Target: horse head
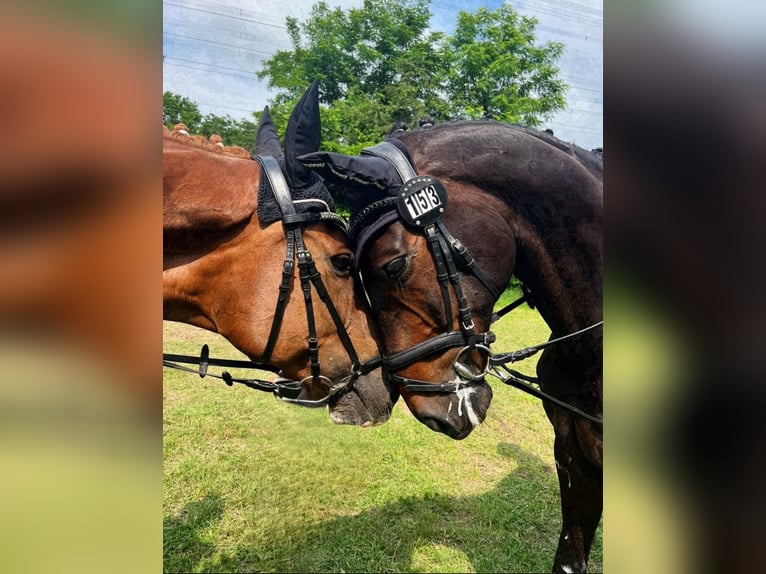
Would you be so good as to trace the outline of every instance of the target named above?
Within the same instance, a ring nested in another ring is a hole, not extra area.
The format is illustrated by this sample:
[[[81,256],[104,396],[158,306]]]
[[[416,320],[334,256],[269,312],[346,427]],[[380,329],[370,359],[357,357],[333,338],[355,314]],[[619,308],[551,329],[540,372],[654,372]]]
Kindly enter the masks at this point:
[[[484,419],[493,394],[484,377],[491,335],[488,331],[494,301],[510,277],[512,262],[505,260],[488,267],[480,280],[474,275],[457,278],[464,265],[451,252],[448,246],[456,237],[440,235],[439,228],[461,231],[467,222],[460,214],[467,205],[485,212],[485,222],[479,235],[475,232],[458,234],[473,253],[491,256],[486,246],[498,247],[507,243],[508,227],[505,218],[506,208],[498,198],[470,196],[460,209],[449,209],[446,190],[438,180],[403,173],[390,161],[376,155],[347,156],[328,152],[318,152],[302,156],[301,160],[342,191],[351,212],[351,237],[356,259],[380,330],[385,371],[402,395],[416,418],[432,429],[456,439],[463,439]],[[451,192],[460,191],[461,182],[449,182]],[[406,158],[406,148],[399,146],[402,155]]]
[[[359,367],[377,356],[377,344],[371,332],[370,312],[365,300],[354,290],[353,255],[348,247],[345,229],[320,178],[295,160],[296,155],[316,150],[319,140],[318,90],[315,82],[292,111],[286,134],[284,155],[267,107],[262,116],[254,147],[257,161],[230,156],[215,145],[192,144],[170,135],[163,138],[164,180],[164,319],[184,322],[220,333],[251,359],[277,368],[285,379],[301,382],[300,401],[318,401],[326,398],[332,388],[352,380],[353,384],[329,401],[331,418],[337,423],[366,425],[386,422],[396,397],[382,380],[379,368],[363,375]],[[268,176],[266,165],[280,166]],[[275,188],[286,190],[280,196]]]

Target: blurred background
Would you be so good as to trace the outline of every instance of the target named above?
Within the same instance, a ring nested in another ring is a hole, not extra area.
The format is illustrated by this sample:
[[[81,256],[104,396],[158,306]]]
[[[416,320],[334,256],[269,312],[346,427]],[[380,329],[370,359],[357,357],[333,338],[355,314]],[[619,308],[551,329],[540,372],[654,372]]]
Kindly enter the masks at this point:
[[[764,508],[762,485],[764,430],[762,422],[766,406],[763,357],[764,294],[764,185],[759,171],[764,155],[766,48],[764,7],[753,2],[674,2],[647,5],[607,2],[605,34],[605,112],[606,298],[605,377],[607,424],[605,479],[605,569],[622,572],[753,571],[763,568]]]
[[[0,508],[0,568],[5,572],[146,572],[160,569],[162,532],[161,491],[161,218],[161,68],[160,45],[161,11],[145,2],[86,2],[4,5],[0,26],[0,357]]]
[[[159,136],[162,82],[160,5],[87,2],[5,6],[0,28],[0,304],[0,447],[3,452],[0,527],[3,572],[161,570],[162,519],[161,352],[161,162]],[[763,168],[766,89],[764,6],[746,1],[677,1],[647,4],[607,2],[605,14],[606,307],[606,367],[605,570],[622,572],[755,571],[764,563],[759,545],[766,537],[762,484],[766,402],[763,355],[766,283]]]

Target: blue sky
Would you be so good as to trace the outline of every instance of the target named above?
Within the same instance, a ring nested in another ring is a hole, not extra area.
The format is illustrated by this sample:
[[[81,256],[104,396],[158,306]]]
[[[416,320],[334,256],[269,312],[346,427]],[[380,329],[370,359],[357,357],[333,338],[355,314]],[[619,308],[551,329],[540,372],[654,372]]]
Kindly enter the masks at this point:
[[[197,103],[201,113],[252,119],[252,113],[263,108],[273,93],[255,77],[263,59],[268,59],[275,51],[291,49],[285,26],[285,17],[290,16],[303,20],[309,15],[313,0],[163,0],[163,89],[185,96]],[[542,126],[552,128],[557,136],[588,149],[602,146],[603,69],[603,0],[515,0],[510,3],[518,12],[538,19],[537,35],[540,42],[559,41],[566,45],[565,53],[559,62],[562,78],[571,86],[567,96],[568,107]],[[473,11],[482,5],[492,9],[500,6],[501,0],[431,0],[431,27],[451,33],[459,10]],[[328,0],[329,5],[345,8],[362,5],[362,0]]]

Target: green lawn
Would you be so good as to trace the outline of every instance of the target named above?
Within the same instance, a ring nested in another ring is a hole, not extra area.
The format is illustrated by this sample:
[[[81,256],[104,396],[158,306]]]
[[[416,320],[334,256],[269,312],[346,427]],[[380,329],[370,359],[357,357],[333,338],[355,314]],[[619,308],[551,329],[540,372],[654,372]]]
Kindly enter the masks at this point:
[[[553,434],[539,401],[492,379],[494,398],[485,423],[460,442],[429,430],[415,419],[400,400],[388,424],[368,429],[334,425],[324,409],[303,409],[241,386],[227,388],[221,381],[166,369],[164,377],[164,571],[178,572],[549,572],[560,528],[560,510],[552,450]],[[511,350],[545,340],[550,333],[535,312],[523,306],[494,328],[499,335],[495,350]],[[197,354],[202,343],[210,344],[211,356],[242,357],[228,343],[216,335],[175,323],[164,323],[164,352]],[[600,527],[589,565],[592,572],[602,571],[602,536]],[[533,374],[535,357],[520,365],[518,369]]]

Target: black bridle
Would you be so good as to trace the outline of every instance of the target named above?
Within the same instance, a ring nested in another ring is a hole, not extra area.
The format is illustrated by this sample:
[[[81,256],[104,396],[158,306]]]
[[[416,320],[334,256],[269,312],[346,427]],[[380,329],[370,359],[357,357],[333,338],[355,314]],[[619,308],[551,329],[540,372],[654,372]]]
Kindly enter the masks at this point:
[[[496,339],[492,332],[477,333],[468,303],[462,288],[457,262],[476,277],[496,300],[501,293],[481,272],[463,244],[449,232],[440,217],[446,207],[446,191],[437,180],[428,176],[419,176],[405,155],[395,145],[385,142],[363,150],[362,154],[377,156],[390,162],[395,168],[404,184],[399,195],[379,201],[361,212],[352,223],[352,235],[371,217],[382,211],[398,210],[400,219],[421,230],[427,239],[427,244],[436,268],[436,275],[444,306],[447,331],[398,353],[382,356],[383,363],[390,378],[408,391],[423,393],[437,393],[454,392],[463,387],[481,382],[485,374],[476,374],[460,360],[466,352],[477,350],[490,356],[489,345]],[[402,376],[396,373],[428,356],[454,347],[461,347],[452,366],[465,381],[440,383],[431,383]],[[417,205],[412,212],[406,208],[407,202],[420,197],[425,191],[432,212],[420,216],[411,214],[420,212]],[[455,293],[457,302],[457,317],[454,313],[450,295],[450,285]],[[452,329],[457,319],[459,330]]]
[[[246,361],[209,358],[208,345],[203,347],[200,357],[181,355],[163,354],[163,365],[189,372],[197,372],[202,378],[207,375],[222,379],[230,386],[236,382],[257,390],[271,392],[283,400],[304,406],[315,407],[324,405],[334,396],[349,389],[359,377],[370,372],[381,365],[380,356],[361,363],[347,330],[326,288],[309,250],[304,242],[302,230],[305,226],[320,222],[330,222],[346,233],[347,229],[344,219],[334,212],[321,200],[293,200],[288,184],[276,159],[270,156],[254,156],[266,177],[281,212],[281,221],[287,242],[286,252],[274,315],[268,339],[260,361]],[[311,374],[300,381],[271,382],[260,379],[233,378],[228,371],[218,375],[206,372],[209,365],[235,367],[276,372],[280,370],[269,364],[280,333],[296,266],[296,259],[306,312],[308,328],[308,351]],[[342,344],[351,361],[351,372],[337,383],[322,375],[312,296],[312,284],[331,317]],[[297,399],[303,386],[308,381],[329,386],[328,394],[320,400]],[[295,204],[299,202],[314,202],[325,208],[318,211],[296,212]],[[198,364],[197,371],[175,363]]]
[[[429,176],[419,176],[405,154],[395,145],[384,142],[362,150],[362,154],[376,156],[391,163],[404,183],[397,196],[375,202],[360,212],[351,223],[350,236],[356,237],[371,218],[397,210],[397,217],[387,219],[389,223],[397,219],[403,222],[409,230],[416,229],[424,235],[436,269],[436,276],[444,305],[447,331],[426,340],[400,352],[382,357],[383,365],[391,379],[410,392],[419,393],[452,393],[469,386],[480,384],[488,374],[496,377],[506,384],[513,386],[538,398],[554,403],[598,424],[602,421],[533,387],[530,383],[539,384],[538,380],[508,368],[507,364],[529,357],[545,347],[582,334],[603,324],[601,321],[574,333],[511,353],[493,354],[489,347],[497,338],[491,331],[477,333],[461,284],[458,263],[466,273],[473,275],[497,301],[502,292],[486,278],[462,243],[449,232],[441,217],[446,208],[447,192],[438,180]],[[461,347],[453,361],[453,369],[459,377],[457,381],[433,383],[400,376],[398,372],[428,356],[457,347]],[[464,356],[477,351],[486,357],[486,366],[478,374],[462,360]],[[494,315],[493,322],[524,302],[533,303],[525,288],[523,296]],[[455,292],[457,303],[457,317],[453,313],[449,287]],[[453,328],[457,318],[459,330]]]

